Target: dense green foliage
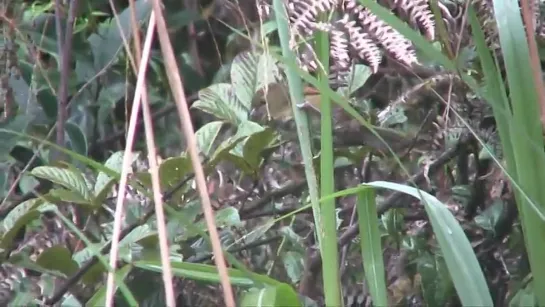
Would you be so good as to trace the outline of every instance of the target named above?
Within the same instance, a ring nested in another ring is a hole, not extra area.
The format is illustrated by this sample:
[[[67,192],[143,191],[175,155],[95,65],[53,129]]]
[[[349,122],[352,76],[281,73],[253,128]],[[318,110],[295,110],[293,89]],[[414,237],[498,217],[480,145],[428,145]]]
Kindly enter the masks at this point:
[[[492,305],[535,306],[545,304],[545,267],[540,262],[545,253],[542,177],[545,172],[538,92],[534,91],[528,45],[517,1],[441,1],[274,0],[270,1],[164,1],[164,14],[190,111],[197,143],[237,304],[243,306],[399,305],[404,306],[485,306]],[[99,306],[105,303],[109,254],[128,123],[136,88],[137,74],[131,63],[134,30],[144,36],[153,7],[148,0],[120,1],[93,0],[65,1],[61,8],[55,6],[59,1],[4,1],[0,6],[0,99],[2,115],[0,122],[0,306],[28,305]],[[219,274],[214,264],[210,238],[194,176],[193,168],[166,73],[167,69],[157,36],[153,41],[146,82],[159,161],[159,174],[177,306],[214,306],[224,304]],[[165,306],[159,240],[143,124],[140,118],[126,195],[116,274],[115,306]],[[529,1],[536,13],[532,16],[539,49],[543,35],[539,1]]]

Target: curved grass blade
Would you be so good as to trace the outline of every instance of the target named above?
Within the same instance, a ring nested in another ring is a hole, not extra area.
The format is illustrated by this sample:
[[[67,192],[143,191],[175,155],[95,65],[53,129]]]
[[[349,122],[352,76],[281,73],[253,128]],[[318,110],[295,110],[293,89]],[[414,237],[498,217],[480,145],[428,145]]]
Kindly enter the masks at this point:
[[[410,195],[421,200],[425,208],[446,263],[453,282],[463,306],[494,306],[487,283],[476,256],[466,235],[458,222],[444,204],[430,194],[412,187],[396,183],[381,181],[375,181],[356,187],[337,192],[324,198],[328,198],[345,196],[351,194],[356,194],[370,187],[390,189]]]

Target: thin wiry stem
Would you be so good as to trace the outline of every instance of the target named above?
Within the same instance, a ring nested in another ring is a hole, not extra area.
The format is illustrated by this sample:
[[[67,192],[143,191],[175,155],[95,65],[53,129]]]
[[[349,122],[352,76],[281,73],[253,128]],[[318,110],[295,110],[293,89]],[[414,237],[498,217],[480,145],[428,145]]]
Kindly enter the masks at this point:
[[[124,153],[122,170],[116,206],[112,237],[112,241],[110,253],[110,265],[114,268],[117,261],[117,254],[121,229],[124,201],[127,184],[128,171],[130,167],[132,159],[132,146],[133,148],[138,113],[140,109],[141,97],[143,93],[143,84],[145,80],[145,75],[149,57],[149,50],[151,46],[151,40],[155,25],[154,18],[150,18],[144,49],[144,54],[148,53],[148,56],[144,56],[140,65],[134,98],[132,106],[133,106],[129,123],[127,142]],[[111,271],[108,275],[107,281],[106,306],[113,306],[114,286],[114,276],[115,272]]]
[[[160,1],[156,0],[153,3],[153,9],[157,18],[157,29],[162,52],[165,62],[166,70],[169,82],[177,107],[184,134],[188,145],[188,150],[193,166],[196,181],[201,200],[207,226],[210,236],[215,263],[217,267],[221,282],[226,306],[231,307],[235,307],[235,302],[219,237],[215,222],[214,216],[210,199],[207,189],[204,171],[200,161],[197,148],[197,144],[186,98],[173,49],[170,40]]]

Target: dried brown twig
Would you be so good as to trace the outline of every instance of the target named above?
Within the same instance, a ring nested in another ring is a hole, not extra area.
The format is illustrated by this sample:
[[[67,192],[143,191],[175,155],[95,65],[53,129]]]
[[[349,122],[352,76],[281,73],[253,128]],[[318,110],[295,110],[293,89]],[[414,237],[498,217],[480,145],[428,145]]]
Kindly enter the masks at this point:
[[[176,103],[181,123],[188,145],[188,150],[193,166],[196,181],[201,200],[207,226],[210,236],[215,263],[217,267],[220,278],[226,306],[231,307],[235,307],[235,302],[219,237],[215,222],[214,216],[211,203],[206,184],[205,174],[198,155],[197,144],[192,123],[190,118],[190,114],[176,60],[164,18],[160,1],[156,0],[153,3],[153,10],[157,18],[157,30],[163,56],[165,60],[165,66],[171,90]]]

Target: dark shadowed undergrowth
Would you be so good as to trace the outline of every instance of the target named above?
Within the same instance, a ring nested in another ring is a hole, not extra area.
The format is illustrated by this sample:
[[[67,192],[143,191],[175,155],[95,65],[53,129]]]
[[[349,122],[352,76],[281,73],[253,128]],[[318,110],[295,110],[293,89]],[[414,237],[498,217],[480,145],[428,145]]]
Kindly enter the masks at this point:
[[[545,164],[542,123],[545,115],[540,56],[545,33],[542,1],[458,0],[266,0],[161,1],[176,63],[169,62],[159,35],[152,40],[145,82],[138,82],[138,67],[133,60],[145,54],[144,41],[154,1],[67,1],[22,1],[4,0],[0,6],[1,35],[0,206],[0,306],[14,306],[161,306],[173,301],[179,306],[228,306],[222,282],[230,281],[237,306],[537,306],[545,304],[544,234]],[[147,88],[142,100],[150,105],[156,151],[149,155],[143,117],[137,120],[130,170],[122,168],[135,96],[141,95],[141,83]],[[196,144],[215,218],[215,226],[205,219],[205,207],[189,149]],[[166,220],[156,219],[149,159],[157,159],[159,184]],[[169,83],[173,72],[180,74],[191,118],[176,116],[178,93]],[[129,172],[121,219],[116,221],[116,205],[123,171]],[[212,246],[220,242],[230,278],[221,275]],[[168,259],[172,273],[173,298],[161,277]],[[120,235],[114,270],[109,263],[113,235],[118,230]],[[160,240],[164,238],[160,226],[165,226],[170,257],[161,257]],[[106,281],[108,272],[115,275],[115,295],[110,299]],[[189,135],[179,128],[183,120],[191,122],[196,133]]]

